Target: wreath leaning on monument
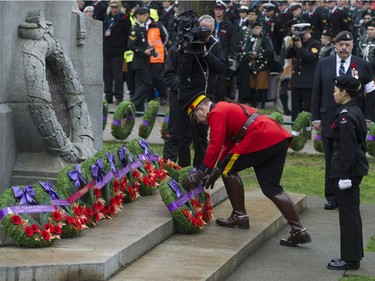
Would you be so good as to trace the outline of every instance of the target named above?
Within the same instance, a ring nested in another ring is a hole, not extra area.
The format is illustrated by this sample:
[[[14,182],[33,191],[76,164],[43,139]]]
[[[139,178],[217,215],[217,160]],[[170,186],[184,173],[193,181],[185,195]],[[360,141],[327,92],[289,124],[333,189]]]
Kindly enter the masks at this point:
[[[292,132],[293,138],[290,144],[290,148],[294,150],[294,151],[298,151],[302,150],[310,136],[311,136],[311,113],[303,111],[303,112],[299,113],[297,117],[292,126]]]
[[[139,131],[138,133],[139,137],[146,139],[148,138],[153,128],[158,110],[160,105],[158,101],[154,100],[151,100],[148,104],[148,105],[144,114],[142,122],[139,126]]]
[[[135,106],[132,102],[128,101],[122,101],[118,106],[114,114],[112,124],[112,130],[111,128],[112,136],[117,139],[122,140],[126,139],[131,133],[133,129],[135,122],[135,117],[136,111]],[[124,122],[122,121],[125,120]]]

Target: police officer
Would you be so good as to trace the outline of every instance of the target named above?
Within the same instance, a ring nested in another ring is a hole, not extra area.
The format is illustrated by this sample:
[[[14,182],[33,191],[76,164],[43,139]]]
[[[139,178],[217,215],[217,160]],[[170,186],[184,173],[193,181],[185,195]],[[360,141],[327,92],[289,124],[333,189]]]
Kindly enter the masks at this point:
[[[256,112],[254,108],[242,104],[223,102],[213,103],[203,95],[196,95],[185,105],[186,113],[199,123],[210,125],[210,143],[204,156],[204,160],[197,173],[183,179],[183,185],[189,189],[193,188],[209,174],[204,182],[205,186],[213,188],[215,182],[221,175],[233,209],[229,218],[220,218],[215,221],[219,226],[233,228],[248,229],[250,225],[245,206],[244,193],[244,187],[238,172],[250,167],[253,167],[263,193],[274,203],[286,219],[292,228],[290,237],[280,240],[280,244],[286,246],[294,246],[311,242],[310,236],[307,230],[302,224],[296,211],[295,205],[289,195],[281,187],[280,182],[289,144],[292,137],[286,130],[271,119]]]
[[[292,95],[292,121],[294,121],[299,113],[303,111],[311,112],[311,106],[312,88],[316,66],[317,66],[320,48],[320,42],[313,38],[310,33],[309,30],[311,26],[309,23],[301,23],[293,25],[296,33],[292,36],[293,44],[286,51],[285,58],[293,58],[293,71],[291,79]]]
[[[148,8],[144,7],[137,7],[134,12],[135,24],[131,29],[128,44],[128,48],[134,52],[134,55],[132,63],[132,67],[135,73],[135,92],[131,100],[134,104],[137,111],[144,112],[144,104],[147,97],[150,92],[152,92],[152,77],[150,71],[150,57],[154,51],[148,43],[147,38],[147,31],[145,25],[147,21],[149,16],[149,12]]]
[[[349,75],[343,75],[335,78],[334,96],[335,102],[340,106],[337,108],[336,115],[332,127],[334,145],[330,176],[334,179],[337,196],[337,201],[339,210],[341,256],[330,261],[327,267],[334,270],[339,270],[358,269],[363,255],[363,245],[362,224],[360,212],[360,190],[359,186],[362,180],[363,176],[367,175],[369,166],[366,156],[366,146],[367,126],[365,117],[356,103],[356,97],[358,97],[361,84],[359,80]]]

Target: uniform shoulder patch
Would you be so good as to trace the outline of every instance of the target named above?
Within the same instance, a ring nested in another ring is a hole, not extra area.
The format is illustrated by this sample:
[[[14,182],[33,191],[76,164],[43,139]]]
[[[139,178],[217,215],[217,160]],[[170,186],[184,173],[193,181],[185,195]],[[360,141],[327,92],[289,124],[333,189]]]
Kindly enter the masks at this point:
[[[346,124],[348,121],[346,116],[344,115],[342,116],[340,116],[340,121],[339,119],[340,123],[341,124]]]
[[[133,28],[130,33],[130,37],[129,35],[130,40],[134,41],[136,38],[136,32]]]

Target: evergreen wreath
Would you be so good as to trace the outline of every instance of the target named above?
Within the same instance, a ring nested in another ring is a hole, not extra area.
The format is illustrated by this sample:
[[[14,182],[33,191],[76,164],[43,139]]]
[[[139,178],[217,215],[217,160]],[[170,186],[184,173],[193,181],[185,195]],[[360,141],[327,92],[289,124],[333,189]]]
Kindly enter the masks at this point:
[[[324,148],[322,140],[321,131],[322,130],[317,130],[316,133],[313,143],[315,150],[318,152],[324,153]]]
[[[168,111],[165,116],[163,120],[161,129],[160,134],[161,132],[161,137],[163,140],[167,140],[169,137],[168,130],[168,126],[170,114],[170,112]]]
[[[153,128],[158,110],[159,110],[160,103],[156,100],[151,100],[148,104],[148,105],[144,114],[142,122],[139,126],[139,131],[138,133],[139,137],[146,139],[148,138]]]
[[[105,99],[103,102],[103,130],[105,129],[107,122],[109,110],[109,106],[107,101]]]
[[[119,140],[123,140],[127,138],[131,133],[133,129],[135,122],[136,110],[135,106],[132,102],[128,101],[122,101],[118,106],[115,112],[113,117],[112,126],[111,130],[112,136]],[[125,120],[125,122],[122,121]]]
[[[302,150],[305,145],[307,141],[311,136],[311,113],[303,111],[299,113],[297,117],[292,126],[292,132],[293,138],[290,144],[290,148],[294,150],[294,151],[298,151]]]
[[[268,117],[274,120],[280,124],[283,125],[284,121],[283,120],[283,114],[279,113],[281,112],[276,112],[276,111],[274,112]]]
[[[375,156],[375,124],[373,124],[368,132],[366,143],[367,148],[367,152],[372,156]]]

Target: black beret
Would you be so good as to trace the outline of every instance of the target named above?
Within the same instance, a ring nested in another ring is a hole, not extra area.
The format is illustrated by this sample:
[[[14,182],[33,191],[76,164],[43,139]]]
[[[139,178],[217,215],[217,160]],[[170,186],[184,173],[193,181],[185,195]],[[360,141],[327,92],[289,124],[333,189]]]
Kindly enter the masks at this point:
[[[251,8],[250,8],[248,12],[249,14],[251,12],[257,14],[258,16],[259,10],[258,12],[258,8],[259,7],[255,6]]]
[[[334,37],[332,31],[329,29],[325,29],[323,30],[321,35],[323,36],[327,36],[333,38]]]
[[[342,31],[340,32],[336,35],[336,36],[334,40],[336,43],[342,41],[351,41],[353,40],[353,36],[351,32],[347,31]]]
[[[368,27],[375,27],[375,19],[373,19],[367,22],[366,22],[365,26],[367,30]]]
[[[258,27],[256,26],[263,27],[263,21],[261,20],[257,20],[257,21],[252,24],[251,23],[251,28]]]
[[[368,9],[364,11],[363,10],[362,17],[363,18],[367,15],[371,16],[372,18],[374,16],[373,11],[370,9]]]
[[[351,96],[356,96],[360,93],[358,92],[361,88],[361,84],[360,81],[356,78],[349,75],[342,75],[334,78],[335,83],[335,87],[336,86],[342,90],[346,90],[349,94]]]

